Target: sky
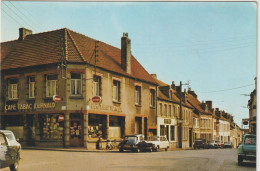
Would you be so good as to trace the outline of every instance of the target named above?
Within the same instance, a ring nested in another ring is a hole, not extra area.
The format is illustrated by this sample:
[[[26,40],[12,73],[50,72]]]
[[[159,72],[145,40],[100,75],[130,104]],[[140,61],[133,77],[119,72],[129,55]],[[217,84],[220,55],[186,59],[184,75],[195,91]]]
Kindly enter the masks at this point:
[[[241,126],[242,118],[249,118],[249,112],[247,105],[249,98],[249,94],[254,90],[257,65],[257,5],[253,2],[51,2],[21,1],[1,1],[1,42],[16,40],[19,34],[18,30],[21,26],[30,29],[35,33],[50,31],[62,28],[67,28],[95,39],[102,41],[119,48],[121,47],[121,39],[123,32],[127,32],[128,36],[131,40],[131,52],[150,74],[155,73],[158,79],[170,85],[174,81],[176,85],[189,82],[189,87],[196,92],[200,101],[213,100],[213,108],[217,108],[233,115],[236,123]],[[182,87],[188,90],[188,85]]]

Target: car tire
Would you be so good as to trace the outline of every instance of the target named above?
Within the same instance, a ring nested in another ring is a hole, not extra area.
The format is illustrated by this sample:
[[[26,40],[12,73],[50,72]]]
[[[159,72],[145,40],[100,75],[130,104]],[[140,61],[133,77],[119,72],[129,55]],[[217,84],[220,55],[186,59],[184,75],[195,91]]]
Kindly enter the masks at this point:
[[[17,160],[14,164],[10,165],[10,171],[17,171],[19,166],[19,161]]]
[[[156,146],[154,150],[156,152],[158,152],[158,146]]]
[[[239,156],[238,157],[238,165],[241,166],[243,162],[243,158]]]
[[[167,148],[165,148],[165,151],[167,151]]]
[[[137,147],[136,152],[139,153],[140,151],[139,147],[138,149]]]

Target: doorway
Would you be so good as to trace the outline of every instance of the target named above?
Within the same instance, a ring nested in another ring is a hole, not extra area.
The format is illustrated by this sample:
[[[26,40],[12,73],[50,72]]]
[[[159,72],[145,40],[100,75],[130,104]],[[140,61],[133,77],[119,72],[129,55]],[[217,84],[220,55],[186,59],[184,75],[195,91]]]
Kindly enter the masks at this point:
[[[83,146],[83,135],[82,126],[83,128],[82,121],[82,115],[80,114],[70,114],[70,146],[73,147],[78,147]]]

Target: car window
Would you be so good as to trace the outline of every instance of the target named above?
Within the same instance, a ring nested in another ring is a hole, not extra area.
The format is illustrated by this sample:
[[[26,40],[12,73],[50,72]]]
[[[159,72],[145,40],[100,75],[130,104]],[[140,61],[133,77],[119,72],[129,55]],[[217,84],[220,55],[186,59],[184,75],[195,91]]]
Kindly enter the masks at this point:
[[[3,134],[0,134],[0,145],[7,145],[6,141]]]
[[[160,137],[160,141],[166,141],[166,138],[164,137]]]
[[[15,140],[15,138],[13,134],[11,133],[7,133],[6,136],[9,141],[11,141]]]
[[[246,136],[245,139],[244,144],[251,145],[256,145],[256,137],[254,136]]]
[[[137,141],[137,137],[127,137],[128,142],[131,143],[135,143]]]

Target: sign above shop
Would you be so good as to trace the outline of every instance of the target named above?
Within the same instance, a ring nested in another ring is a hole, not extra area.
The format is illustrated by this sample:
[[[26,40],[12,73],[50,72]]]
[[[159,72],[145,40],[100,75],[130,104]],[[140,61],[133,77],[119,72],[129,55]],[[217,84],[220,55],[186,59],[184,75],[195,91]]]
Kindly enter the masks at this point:
[[[53,97],[53,101],[56,102],[60,102],[61,100],[61,96],[59,95],[54,95]]]
[[[58,118],[59,123],[60,122],[64,121],[64,116],[63,115],[59,115]]]
[[[92,101],[93,103],[97,103],[101,102],[101,97],[99,96],[94,96],[93,98],[92,96]]]
[[[54,102],[51,102],[47,103],[26,103],[22,104],[18,103],[14,104],[6,104],[4,109],[6,110],[4,111],[19,111],[23,110],[25,111],[36,110],[49,109],[53,109],[55,108],[55,104]]]

